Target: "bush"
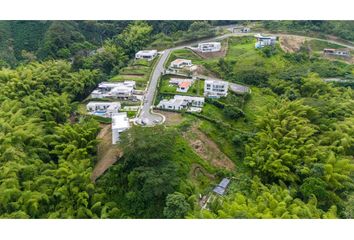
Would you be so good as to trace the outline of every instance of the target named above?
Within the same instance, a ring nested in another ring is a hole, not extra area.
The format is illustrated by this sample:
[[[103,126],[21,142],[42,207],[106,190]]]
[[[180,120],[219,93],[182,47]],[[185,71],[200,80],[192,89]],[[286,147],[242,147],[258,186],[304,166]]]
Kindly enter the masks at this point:
[[[239,118],[245,116],[245,114],[240,108],[233,106],[226,106],[223,111],[224,114],[227,118],[234,119],[234,120]]]

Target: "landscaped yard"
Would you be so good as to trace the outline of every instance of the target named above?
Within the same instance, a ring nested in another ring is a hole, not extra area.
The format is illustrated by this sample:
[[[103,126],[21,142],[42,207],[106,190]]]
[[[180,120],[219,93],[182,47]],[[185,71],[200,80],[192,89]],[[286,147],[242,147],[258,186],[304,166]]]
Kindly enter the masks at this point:
[[[156,57],[153,61],[149,61],[141,59],[139,60],[134,60],[132,64],[120,70],[120,74],[113,77],[108,81],[117,82],[121,82],[127,80],[131,80],[136,82],[136,88],[139,90],[143,90],[145,89],[151,73],[155,64],[157,58]]]
[[[170,75],[166,75],[162,77],[161,82],[160,93],[163,94],[176,94],[180,95],[197,96],[203,96],[204,90],[204,80],[195,80],[191,87],[187,90],[189,91],[185,93],[176,91],[177,87],[176,85],[173,85],[169,83],[169,79],[170,80],[172,76]],[[181,78],[177,76],[176,78]]]

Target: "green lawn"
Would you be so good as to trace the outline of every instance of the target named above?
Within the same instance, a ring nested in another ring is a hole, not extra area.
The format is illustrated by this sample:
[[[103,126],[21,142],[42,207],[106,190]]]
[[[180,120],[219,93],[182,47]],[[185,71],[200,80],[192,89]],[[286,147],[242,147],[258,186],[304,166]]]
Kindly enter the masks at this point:
[[[319,40],[311,40],[307,42],[307,43],[312,50],[313,51],[318,52],[318,51],[322,52],[324,48],[335,48],[333,49],[346,48],[340,45],[323,41]]]
[[[172,85],[168,82],[171,78],[171,76],[170,75],[166,75],[162,77],[161,81],[160,93],[163,94],[176,94],[180,95],[197,96],[203,96],[204,90],[204,80],[196,80],[189,89],[187,93],[179,92],[176,91],[177,87],[178,86]]]

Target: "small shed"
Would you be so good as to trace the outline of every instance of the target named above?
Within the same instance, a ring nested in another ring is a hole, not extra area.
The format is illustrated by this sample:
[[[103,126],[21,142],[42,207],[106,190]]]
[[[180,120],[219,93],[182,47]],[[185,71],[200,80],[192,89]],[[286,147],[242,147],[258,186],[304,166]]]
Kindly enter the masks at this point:
[[[230,182],[230,179],[227,178],[223,178],[221,182],[213,189],[213,192],[218,194],[219,195],[224,195],[228,186]]]

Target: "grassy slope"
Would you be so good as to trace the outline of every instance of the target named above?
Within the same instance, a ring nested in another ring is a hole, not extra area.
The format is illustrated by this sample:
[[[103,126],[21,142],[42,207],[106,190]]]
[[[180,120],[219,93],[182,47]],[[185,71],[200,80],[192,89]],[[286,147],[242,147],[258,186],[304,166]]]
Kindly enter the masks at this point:
[[[136,85],[138,90],[143,90],[145,89],[151,73],[156,62],[157,58],[156,57],[153,61],[139,60],[135,60],[128,66],[122,69],[121,68],[120,74],[117,75],[111,78],[109,81],[116,82],[120,82],[126,80],[131,80],[136,81]]]

